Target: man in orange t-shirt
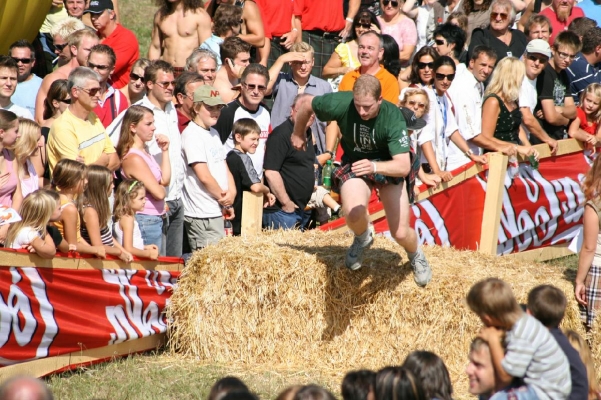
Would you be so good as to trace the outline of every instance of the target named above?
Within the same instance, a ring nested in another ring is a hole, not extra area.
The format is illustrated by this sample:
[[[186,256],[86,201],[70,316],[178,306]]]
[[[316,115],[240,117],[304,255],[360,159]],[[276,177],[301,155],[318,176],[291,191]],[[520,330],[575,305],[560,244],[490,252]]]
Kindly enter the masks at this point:
[[[380,81],[382,89],[382,97],[393,104],[397,105],[399,100],[400,90],[397,79],[384,68],[380,63],[380,59],[384,52],[381,35],[373,31],[368,31],[360,36],[358,40],[358,55],[361,66],[353,71],[345,74],[339,86],[339,91],[352,91],[356,80],[360,75],[365,74],[373,75]]]

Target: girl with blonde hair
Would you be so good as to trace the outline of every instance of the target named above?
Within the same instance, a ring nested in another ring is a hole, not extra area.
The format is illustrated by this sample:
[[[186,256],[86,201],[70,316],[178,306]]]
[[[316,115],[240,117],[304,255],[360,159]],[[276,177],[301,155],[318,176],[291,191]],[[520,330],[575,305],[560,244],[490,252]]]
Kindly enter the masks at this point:
[[[482,112],[481,145],[485,152],[493,151],[500,151],[511,156],[517,153],[538,158],[538,153],[531,145],[522,126],[522,115],[518,103],[520,90],[525,74],[525,66],[523,62],[513,57],[505,57],[497,65],[492,74],[490,82],[484,94]]]
[[[60,207],[55,198],[49,195],[44,191],[37,191],[26,196],[22,204],[20,212],[21,220],[11,225],[8,231],[4,246],[8,248],[19,249],[26,248],[44,258],[53,258],[56,253],[56,247],[50,235],[47,234],[47,226],[53,214]]]
[[[21,185],[21,192],[24,197],[44,186],[43,185],[44,164],[42,158],[42,147],[40,147],[40,142],[41,134],[40,127],[36,122],[23,118],[19,118],[19,130],[20,136],[13,147],[18,167],[18,173]]]
[[[577,117],[570,123],[567,134],[571,137],[586,143],[588,147],[592,147],[593,153],[598,142],[601,141],[601,134],[599,131],[599,123],[601,119],[601,84],[597,83],[592,83],[586,87],[580,96],[580,104],[577,108]]]
[[[589,346],[582,336],[573,330],[567,330],[565,334],[571,344],[579,354],[582,361],[586,368],[589,385],[589,389],[588,400],[597,400],[601,399],[601,389],[598,382],[593,361],[593,357]]]

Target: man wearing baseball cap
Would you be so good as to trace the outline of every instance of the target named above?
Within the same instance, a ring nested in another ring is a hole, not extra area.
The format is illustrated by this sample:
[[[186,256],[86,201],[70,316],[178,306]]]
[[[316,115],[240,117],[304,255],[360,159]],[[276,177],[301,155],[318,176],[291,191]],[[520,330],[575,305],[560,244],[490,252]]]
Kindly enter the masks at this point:
[[[97,31],[101,43],[110,46],[114,51],[116,55],[116,64],[111,78],[113,87],[119,89],[127,85],[129,81],[129,75],[134,62],[139,58],[139,45],[136,37],[133,32],[125,28],[117,22],[114,7],[112,0],[91,0],[89,7],[85,12],[90,14],[92,25]]]
[[[234,218],[232,205],[236,195],[235,183],[226,163],[226,151],[223,145],[219,134],[213,127],[217,122],[225,103],[215,87],[208,85],[202,85],[195,89],[193,97],[192,120],[181,134],[182,148],[182,154],[186,168],[183,193],[184,215],[184,225],[191,251],[203,248],[210,244],[218,242],[224,235],[224,214]]]
[[[536,87],[537,87],[537,79],[546,66],[551,56],[551,50],[549,45],[545,40],[539,39],[534,39],[528,43],[523,58],[526,72],[519,96],[519,106],[522,113],[522,122],[529,136],[529,141],[536,137],[540,140],[536,143],[547,143],[550,147],[552,152],[555,152],[558,143],[545,132],[534,115],[536,109],[538,98]]]

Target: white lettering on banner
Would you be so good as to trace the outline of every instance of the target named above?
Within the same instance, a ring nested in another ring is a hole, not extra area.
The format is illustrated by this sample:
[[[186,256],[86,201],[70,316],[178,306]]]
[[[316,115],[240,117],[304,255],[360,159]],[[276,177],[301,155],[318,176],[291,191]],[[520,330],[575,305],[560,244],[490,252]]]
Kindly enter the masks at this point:
[[[49,348],[58,332],[58,325],[54,317],[54,310],[47,296],[45,283],[36,268],[22,268],[10,267],[12,281],[6,301],[0,292],[0,349],[8,342],[12,333],[18,345],[22,347],[31,347],[36,346],[36,356],[28,359],[48,357]],[[37,306],[33,305],[21,286],[26,284],[22,275],[26,276],[31,285],[31,289],[39,306],[40,314],[36,311]],[[38,344],[32,343],[35,333],[43,321],[44,332]],[[0,364],[9,365],[17,362],[28,361],[23,359],[15,360],[0,358]]]
[[[499,243],[497,249],[497,254],[507,254],[517,251],[523,251],[532,246],[539,247],[545,243],[554,244],[569,239],[575,235],[579,227],[572,227],[558,231],[559,223],[566,225],[577,223],[582,217],[584,197],[580,188],[580,183],[569,177],[564,177],[551,181],[547,180],[537,171],[522,163],[516,178],[524,184],[527,200],[535,207],[522,206],[522,210],[517,213],[507,191],[512,182],[506,182],[506,188],[503,198],[503,206],[501,216],[501,224],[499,230]],[[560,192],[564,195],[566,200],[560,202]],[[580,180],[582,175],[578,175]]]
[[[110,334],[109,345],[119,343],[124,341],[152,335],[156,333],[162,333],[166,331],[166,325],[165,316],[160,313],[160,309],[156,302],[150,300],[144,309],[144,303],[138,293],[138,287],[131,284],[131,278],[138,272],[134,270],[106,270],[102,270],[103,279],[108,283],[117,285],[124,304],[106,307],[107,318],[113,327],[115,332]],[[146,275],[144,279],[149,287],[154,287],[158,294],[162,294],[167,287],[173,287],[169,271],[145,271]]]
[[[428,225],[421,217],[421,211],[420,207],[423,208],[427,216],[431,220],[438,235],[438,242],[443,246],[450,246],[449,234],[445,224],[444,218],[440,214],[436,207],[428,199],[420,202],[418,207],[417,205],[412,206],[413,212],[416,218],[414,228],[418,236],[418,239],[421,244],[435,245],[436,241]]]

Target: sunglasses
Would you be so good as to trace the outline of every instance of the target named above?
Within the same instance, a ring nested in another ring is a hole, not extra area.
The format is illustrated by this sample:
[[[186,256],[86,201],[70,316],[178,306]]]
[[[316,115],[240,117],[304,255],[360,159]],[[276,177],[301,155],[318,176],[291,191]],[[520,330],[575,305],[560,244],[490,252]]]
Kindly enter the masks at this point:
[[[163,82],[156,82],[157,85],[163,89],[165,89],[171,86],[175,87],[176,81],[167,81]]]
[[[60,52],[62,52],[67,45],[67,43],[63,43],[65,44],[54,44],[55,49],[59,51]]]
[[[243,84],[246,88],[250,90],[255,90],[264,91],[268,88],[267,87],[263,85],[249,84],[243,83]]]
[[[392,6],[393,7],[397,7],[399,6],[399,2],[394,0],[383,0],[382,3],[384,6],[388,6],[390,3]]]
[[[360,27],[364,29],[371,29],[371,24],[367,24],[357,23],[356,25],[355,23],[355,28],[359,28]]]
[[[130,78],[132,81],[136,81],[140,80],[143,84],[144,82],[144,77],[139,75],[132,72],[130,74]]]
[[[418,62],[417,65],[418,65],[418,69],[424,69],[426,68],[433,69],[434,65],[434,62],[427,62],[429,63],[422,62]]]
[[[88,62],[88,67],[92,69],[96,69],[100,71],[104,71],[109,69],[111,67],[107,65],[99,65]]]
[[[410,100],[406,102],[409,107],[412,107],[417,106],[417,108],[421,110],[425,109],[426,105],[425,103],[421,103],[414,100]]]
[[[20,58],[10,57],[17,63],[19,63],[20,62],[24,64],[28,64],[34,61],[34,59],[30,58]]]
[[[99,87],[88,89],[81,87],[77,87],[80,89],[85,92],[90,96],[92,97],[98,94],[100,90],[100,87]]]
[[[443,40],[437,39],[436,38],[435,43],[438,46],[442,46],[446,44],[447,43]]]
[[[447,74],[437,73],[435,74],[436,80],[443,81],[445,78],[449,80],[447,81],[453,81],[455,74]]]
[[[60,99],[57,101],[61,102],[65,104],[69,104],[71,103],[71,99],[69,98],[65,99]]]
[[[537,61],[542,64],[543,64],[547,63],[548,59],[548,58],[542,55],[532,54],[528,54],[527,57],[528,60],[533,61]]]
[[[501,20],[507,20],[509,14],[505,13],[491,12],[490,17],[491,19],[495,20],[500,17]]]

